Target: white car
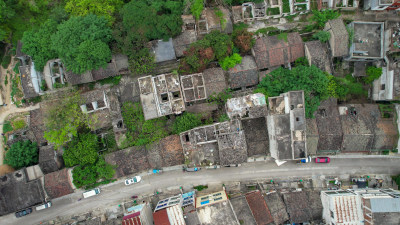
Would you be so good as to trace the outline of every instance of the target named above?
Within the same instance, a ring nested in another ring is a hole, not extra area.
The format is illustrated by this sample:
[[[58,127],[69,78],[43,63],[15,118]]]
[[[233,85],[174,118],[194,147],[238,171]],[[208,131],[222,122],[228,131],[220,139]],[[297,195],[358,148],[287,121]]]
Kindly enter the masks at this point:
[[[141,181],[141,177],[139,176],[135,176],[135,177],[128,179],[125,180],[125,185],[131,185],[129,184],[139,183]]]

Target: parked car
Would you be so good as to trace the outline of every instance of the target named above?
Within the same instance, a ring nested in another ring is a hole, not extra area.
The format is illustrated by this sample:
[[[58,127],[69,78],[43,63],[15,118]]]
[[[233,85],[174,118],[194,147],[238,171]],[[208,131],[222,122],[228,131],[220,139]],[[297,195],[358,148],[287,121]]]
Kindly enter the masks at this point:
[[[329,163],[330,162],[330,158],[328,157],[318,157],[315,159],[315,163]]]
[[[195,172],[201,170],[201,168],[195,167],[193,168],[185,168],[185,171],[188,172]]]
[[[135,183],[139,183],[141,181],[141,177],[139,176],[135,176],[135,177],[128,179],[125,180],[125,185],[130,185]]]
[[[88,191],[87,191],[83,193],[83,197],[86,198],[94,196],[100,194],[100,190],[99,188],[95,188],[95,189]],[[79,201],[82,199],[77,200]]]
[[[44,204],[36,207],[36,211],[37,211],[49,208],[53,205],[52,204],[51,202],[48,202]]]
[[[17,218],[28,215],[28,214],[32,213],[32,208],[28,208],[26,209],[25,209],[15,213],[15,215]]]

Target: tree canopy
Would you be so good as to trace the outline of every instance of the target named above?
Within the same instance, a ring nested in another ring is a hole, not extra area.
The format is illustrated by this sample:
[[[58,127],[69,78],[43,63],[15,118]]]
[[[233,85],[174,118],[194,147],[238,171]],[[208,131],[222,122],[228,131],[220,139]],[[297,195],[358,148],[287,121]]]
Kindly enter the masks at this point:
[[[96,135],[91,133],[87,133],[85,134],[80,134],[71,141],[64,152],[63,157],[66,166],[71,167],[77,165],[83,165],[94,164],[97,160],[98,156],[97,151],[99,147],[99,143]]]
[[[66,65],[67,69],[79,74],[86,72],[87,70],[98,69],[99,67],[106,66],[108,61],[111,60],[111,51],[108,46],[108,42],[112,39],[111,30],[107,24],[109,22],[103,17],[99,17],[95,15],[88,15],[83,17],[72,17],[58,26],[57,31],[52,37],[52,48],[55,50]]]
[[[115,19],[113,14],[119,10],[122,6],[124,1],[120,0],[95,0],[97,1],[89,0],[66,0],[65,10],[73,16],[85,16],[89,14],[93,14],[99,16],[103,16],[109,21],[112,23]]]
[[[88,118],[87,114],[85,114],[81,111],[80,106],[82,103],[79,92],[77,92],[70,96],[66,96],[61,100],[56,102],[51,106],[47,110],[45,118],[45,122],[46,130],[44,136],[48,142],[53,143],[55,146],[57,148],[64,144],[71,139],[71,137],[78,137],[78,129],[81,127],[87,127],[93,122]]]
[[[74,168],[72,172],[73,174],[73,181],[74,185],[78,188],[83,188],[88,189],[93,188],[101,183],[96,183],[100,180],[104,180],[101,182],[104,183],[108,183],[115,173],[115,170],[114,170],[112,165],[108,164],[102,158],[98,158],[100,159],[94,164],[88,165],[82,166],[84,165],[80,165]]]
[[[264,78],[259,85],[259,88],[263,88],[270,97],[279,95],[285,92],[297,90],[304,90],[305,102],[305,109],[307,118],[312,118],[314,111],[316,111],[321,101],[326,99],[329,97],[328,90],[328,86],[329,80],[327,74],[319,69],[313,65],[311,67],[300,65],[291,70],[282,68],[279,68],[273,71]]]
[[[317,39],[324,43],[326,43],[330,38],[330,33],[326,31],[320,31],[316,33],[312,36],[315,39]]]
[[[158,39],[166,39],[170,37],[173,37],[181,33],[182,20],[181,17],[183,6],[182,1],[178,0],[143,0],[141,1],[131,1],[123,6],[120,12],[125,29],[129,31],[137,33],[144,36],[149,40]]]
[[[53,20],[48,20],[39,27],[40,28],[35,28],[31,30],[24,32],[22,40],[23,45],[22,47],[22,51],[27,54],[30,55],[35,63],[35,67],[37,71],[42,71],[48,60],[56,58],[57,56],[56,52],[51,48],[51,37],[57,30],[57,22]]]
[[[5,164],[9,165],[15,169],[20,169],[20,168],[29,166],[34,165],[38,163],[38,148],[36,142],[32,142],[28,140],[26,141],[20,141],[13,144],[12,144],[10,148],[6,153],[4,161]]]
[[[366,74],[368,76],[364,77],[364,82],[368,84],[370,84],[375,80],[379,78],[382,74],[382,68],[378,68],[374,66],[367,67]]]
[[[326,22],[328,22],[328,20],[332,20],[338,18],[340,15],[338,11],[334,11],[334,10],[329,9],[327,10],[322,11],[316,10],[312,10],[312,14],[311,21],[315,22],[316,29],[317,28],[322,28],[324,27]]]

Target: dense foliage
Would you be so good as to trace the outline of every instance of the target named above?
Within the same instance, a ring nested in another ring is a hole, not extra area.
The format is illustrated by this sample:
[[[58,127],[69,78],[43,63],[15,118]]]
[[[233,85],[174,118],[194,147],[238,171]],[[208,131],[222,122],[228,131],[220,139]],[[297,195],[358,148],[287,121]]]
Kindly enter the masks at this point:
[[[67,69],[79,74],[86,72],[87,70],[98,69],[99,67],[106,66],[108,61],[111,60],[111,51],[107,44],[111,40],[112,34],[111,29],[107,26],[108,21],[103,17],[99,17],[95,15],[88,15],[83,17],[72,17],[58,26],[57,31],[52,37],[52,47],[63,61],[66,65]]]
[[[112,165],[108,164],[101,158],[94,164],[84,165],[80,165],[74,168],[72,172],[73,174],[73,181],[74,185],[78,188],[83,188],[88,189],[93,188],[103,183],[109,183],[115,173]]]
[[[291,70],[282,68],[277,69],[273,71],[264,78],[259,85],[259,88],[263,88],[268,95],[269,96],[277,96],[282,93],[294,90],[304,90],[305,102],[305,109],[307,118],[312,118],[314,111],[316,111],[321,101],[328,98],[329,94],[327,90],[329,81],[327,74],[319,69],[313,65],[310,67],[302,65],[295,67]]]
[[[142,108],[142,106],[138,103],[133,104],[133,103],[128,102],[123,104],[122,109],[122,113],[123,119],[128,131],[126,143],[122,145],[131,146],[139,146],[146,145],[159,140],[167,136],[169,134],[166,130],[166,118],[164,117],[149,120],[145,120]]]
[[[311,21],[313,21],[315,23],[315,27],[318,29],[323,28],[328,20],[332,20],[338,18],[340,15],[338,11],[334,11],[334,10],[333,10],[330,9],[321,11],[317,10],[312,10],[312,14]]]
[[[27,54],[30,55],[35,63],[35,67],[37,71],[42,71],[48,60],[52,59],[57,58],[57,53],[50,47],[52,46],[51,37],[57,30],[57,22],[53,20],[48,20],[39,27],[40,28],[35,28],[31,30],[24,32],[22,40],[23,45],[22,47],[22,51]]]
[[[77,165],[83,165],[94,164],[98,157],[97,151],[99,147],[99,143],[96,135],[91,133],[84,134],[80,134],[71,141],[64,152],[63,157],[66,167],[71,167]]]
[[[370,84],[375,80],[379,78],[382,74],[382,68],[378,68],[374,66],[367,67],[366,74],[368,76],[364,77],[364,82],[368,84]]]
[[[295,65],[296,67],[301,65],[305,66],[309,66],[309,63],[306,57],[301,57],[295,60]]]
[[[196,19],[196,20],[200,20],[199,19],[204,7],[204,0],[193,0],[190,10],[191,10],[191,12]]]
[[[233,43],[229,35],[222,33],[218,31],[213,31],[205,36],[203,39],[196,42],[190,45],[189,49],[184,52],[185,57],[181,60],[180,69],[180,73],[189,73],[200,72],[207,68],[208,63],[212,61],[217,60],[221,64],[224,59],[232,54],[233,47]]]
[[[235,65],[240,64],[242,60],[242,58],[239,54],[235,53],[231,56],[229,56],[223,59],[221,63],[220,61],[220,65],[222,69],[227,70],[231,68],[235,67]]]
[[[312,36],[315,39],[319,40],[324,43],[327,43],[325,42],[329,41],[330,37],[330,33],[326,31],[320,31],[316,33]]]
[[[237,47],[242,55],[244,55],[249,54],[251,49],[255,43],[255,41],[252,36],[253,36],[253,33],[249,32],[245,29],[235,29],[232,35],[233,42],[235,46],[236,47]]]
[[[70,137],[76,137],[78,134],[78,129],[81,127],[85,127],[89,126],[93,122],[86,116],[88,115],[81,112],[80,106],[82,103],[79,92],[75,92],[72,96],[65,96],[62,101],[54,102],[52,106],[48,108],[45,117],[45,122],[46,130],[44,136],[48,142],[53,143],[55,146],[57,148],[64,144],[72,138]]]
[[[65,7],[66,11],[72,15],[73,16],[85,16],[89,14],[93,14],[99,16],[104,16],[108,21],[113,22],[115,19],[113,15],[116,12],[121,8],[123,4],[123,0],[95,0],[97,1],[89,0],[66,0],[66,4]]]
[[[173,124],[173,128],[172,129],[174,134],[179,134],[183,132],[199,126],[202,124],[201,117],[201,116],[197,114],[188,113],[184,112],[181,116],[178,116],[175,120]]]
[[[13,144],[12,144],[10,148],[6,153],[4,161],[5,164],[9,165],[15,169],[20,169],[20,168],[29,166],[34,165],[38,163],[38,148],[36,142],[32,142],[28,140],[26,141],[20,141]]]

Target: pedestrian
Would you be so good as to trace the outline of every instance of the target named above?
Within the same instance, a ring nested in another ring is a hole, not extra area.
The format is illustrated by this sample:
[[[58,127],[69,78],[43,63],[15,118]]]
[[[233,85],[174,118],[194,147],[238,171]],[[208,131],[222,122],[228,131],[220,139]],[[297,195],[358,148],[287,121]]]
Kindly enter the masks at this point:
[[[3,133],[0,135],[5,136],[5,134]]]

